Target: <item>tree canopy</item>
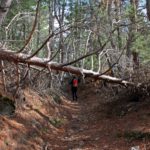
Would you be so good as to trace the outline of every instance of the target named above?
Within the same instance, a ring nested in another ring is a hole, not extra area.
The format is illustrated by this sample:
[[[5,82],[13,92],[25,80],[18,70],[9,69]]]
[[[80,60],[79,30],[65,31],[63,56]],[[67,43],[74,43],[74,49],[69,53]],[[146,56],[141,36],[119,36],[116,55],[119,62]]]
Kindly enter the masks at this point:
[[[124,0],[121,1],[117,0],[77,0],[79,1],[71,0],[39,0],[35,1],[29,0],[26,1],[22,0],[15,1],[11,0],[2,1],[0,9],[0,16],[1,22],[0,35],[1,48],[10,49],[15,53],[22,53],[28,56],[24,61],[29,60],[35,56],[45,60],[49,62],[53,61],[58,63],[62,66],[72,65],[76,67],[87,69],[102,74],[106,73],[111,70],[111,75],[121,78],[128,78],[135,68],[138,68],[140,65],[149,64],[150,60],[149,37],[149,5],[148,0],[146,4],[141,0],[132,0],[128,1]]]

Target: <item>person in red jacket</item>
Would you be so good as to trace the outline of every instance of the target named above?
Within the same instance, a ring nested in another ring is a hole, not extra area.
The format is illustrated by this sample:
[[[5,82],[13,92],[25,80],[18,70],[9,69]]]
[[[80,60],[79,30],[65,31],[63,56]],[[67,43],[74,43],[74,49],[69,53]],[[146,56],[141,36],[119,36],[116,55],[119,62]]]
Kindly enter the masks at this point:
[[[78,84],[79,80],[74,76],[72,80],[71,81],[71,88],[73,101],[77,101],[78,98],[77,93]]]

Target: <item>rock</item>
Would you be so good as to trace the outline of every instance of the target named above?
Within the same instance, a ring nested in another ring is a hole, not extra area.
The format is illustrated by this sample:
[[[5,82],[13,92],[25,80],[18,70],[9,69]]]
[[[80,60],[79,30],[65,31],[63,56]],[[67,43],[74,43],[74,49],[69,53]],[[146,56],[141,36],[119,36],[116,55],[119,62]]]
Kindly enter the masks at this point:
[[[79,129],[80,133],[81,132],[85,130],[82,128]]]
[[[135,105],[132,103],[130,103],[125,106],[128,108],[133,107]]]
[[[84,145],[84,141],[80,141],[79,144],[80,147],[83,147]]]
[[[130,112],[134,110],[134,109],[135,108],[131,107],[130,108],[129,107],[127,111]]]
[[[137,108],[135,107],[130,107],[130,109],[129,107],[127,111],[129,112],[133,111],[137,111]]]
[[[101,138],[98,137],[94,139],[96,140],[94,141],[97,141]]]
[[[138,146],[133,146],[135,147],[131,147],[131,150],[140,150],[140,147]]]
[[[125,111],[121,111],[120,116],[125,116],[126,114],[126,112]]]
[[[109,147],[110,146],[106,145],[102,148],[105,150],[105,149],[109,149]]]

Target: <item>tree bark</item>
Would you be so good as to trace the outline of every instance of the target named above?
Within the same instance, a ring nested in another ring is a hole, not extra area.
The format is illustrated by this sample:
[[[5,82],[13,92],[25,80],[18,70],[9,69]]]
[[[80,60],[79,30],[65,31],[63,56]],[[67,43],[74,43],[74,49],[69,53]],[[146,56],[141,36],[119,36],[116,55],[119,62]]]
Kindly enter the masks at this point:
[[[22,53],[19,53],[17,54],[9,50],[1,50],[0,59],[1,60],[6,60],[10,62],[21,63],[42,67],[59,71],[69,72],[70,73],[78,75],[84,75],[85,77],[89,77],[103,80],[107,81],[107,82],[120,84],[126,86],[135,86],[135,84],[131,82],[126,81],[119,78],[113,77],[106,75],[101,75],[97,72],[95,72],[91,70],[82,69],[77,67],[69,66],[62,66],[62,64],[55,62],[50,62],[46,63],[46,60],[48,59],[42,59],[37,57],[33,57],[28,60],[26,58],[30,56]]]
[[[13,0],[1,0],[0,7],[0,25],[1,27],[2,23],[4,20],[9,10],[11,4]]]
[[[130,59],[132,54],[131,50],[132,44],[133,44],[136,31],[136,24],[137,12],[138,4],[138,0],[130,0],[130,3],[132,6],[131,10],[132,8],[132,13],[130,13],[129,17],[131,25],[130,25],[128,30],[129,30],[127,42],[127,49],[126,54]]]
[[[150,20],[150,1],[148,0],[146,0],[146,6],[148,19]]]

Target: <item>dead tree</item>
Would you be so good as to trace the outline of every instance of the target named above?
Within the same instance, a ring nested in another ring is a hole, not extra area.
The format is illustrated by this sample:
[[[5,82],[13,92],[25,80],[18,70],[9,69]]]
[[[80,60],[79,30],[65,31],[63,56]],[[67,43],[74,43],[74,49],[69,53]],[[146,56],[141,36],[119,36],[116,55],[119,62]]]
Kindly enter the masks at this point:
[[[120,85],[129,86],[134,86],[134,83],[123,80],[119,78],[113,77],[106,75],[102,75],[97,72],[91,71],[93,70],[88,70],[72,66],[68,65],[69,66],[63,66],[62,64],[55,62],[47,62],[47,59],[43,59],[36,57],[35,56],[29,59],[25,59],[29,57],[30,56],[22,53],[14,53],[13,51],[7,50],[2,50],[0,56],[0,60],[5,60],[16,63],[20,63],[27,64],[31,66],[37,66],[50,69],[61,71],[67,72],[78,75],[84,75],[85,77],[89,77],[104,80],[113,83],[122,84]]]

